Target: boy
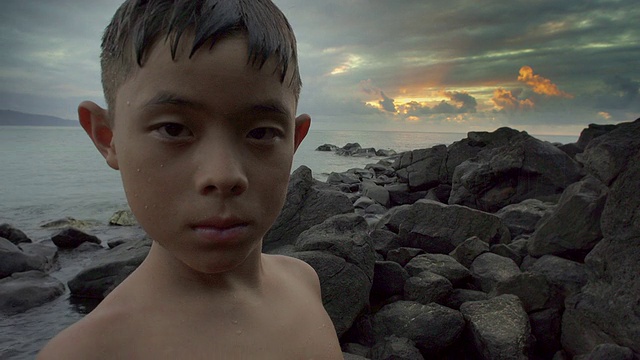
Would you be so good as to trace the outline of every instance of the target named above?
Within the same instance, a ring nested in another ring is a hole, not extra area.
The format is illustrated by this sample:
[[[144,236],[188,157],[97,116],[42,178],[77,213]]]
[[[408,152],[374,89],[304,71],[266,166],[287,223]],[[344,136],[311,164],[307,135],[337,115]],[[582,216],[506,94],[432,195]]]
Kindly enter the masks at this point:
[[[79,106],[80,123],[111,167],[120,171],[129,206],[153,242],[146,260],[91,313],[53,339],[39,354],[40,359],[337,359],[343,358],[332,323],[322,305],[318,278],[313,269],[297,259],[261,254],[262,239],[283,207],[293,154],[309,129],[310,119],[306,113],[294,118],[301,84],[299,76],[294,34],[283,14],[268,0],[221,0],[215,1],[127,0],[116,13],[103,38],[101,59],[103,84],[108,110],[86,101]]]

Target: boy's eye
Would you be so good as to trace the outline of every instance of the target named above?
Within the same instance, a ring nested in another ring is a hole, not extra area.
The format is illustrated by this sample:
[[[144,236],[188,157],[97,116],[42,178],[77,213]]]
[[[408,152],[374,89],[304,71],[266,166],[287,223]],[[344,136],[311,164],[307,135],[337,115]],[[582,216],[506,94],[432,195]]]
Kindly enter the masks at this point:
[[[166,137],[174,138],[183,137],[187,137],[192,135],[191,131],[185,126],[180,124],[174,123],[168,123],[160,125],[157,130],[162,135]]]
[[[271,140],[278,137],[282,136],[282,133],[278,129],[266,127],[260,127],[262,128],[257,128],[250,131],[247,136],[252,139],[261,140]]]

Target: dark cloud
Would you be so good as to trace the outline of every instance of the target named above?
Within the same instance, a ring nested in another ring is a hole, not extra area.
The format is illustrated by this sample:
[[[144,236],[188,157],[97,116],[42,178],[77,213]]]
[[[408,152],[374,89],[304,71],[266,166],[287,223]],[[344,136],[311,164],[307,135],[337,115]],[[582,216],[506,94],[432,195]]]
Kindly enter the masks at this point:
[[[381,91],[380,94],[382,98],[383,99],[378,102],[382,109],[388,112],[394,113],[398,111],[397,110],[396,107],[394,103],[394,99],[392,99],[386,96],[384,92]]]

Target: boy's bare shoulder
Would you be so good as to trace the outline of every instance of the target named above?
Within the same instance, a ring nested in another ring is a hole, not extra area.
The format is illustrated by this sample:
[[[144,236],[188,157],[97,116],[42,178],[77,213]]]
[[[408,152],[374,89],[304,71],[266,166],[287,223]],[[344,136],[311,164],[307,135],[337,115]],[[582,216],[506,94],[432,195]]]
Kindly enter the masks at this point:
[[[103,305],[102,309],[97,309],[77,322],[61,332],[52,339],[40,352],[37,357],[37,360],[55,359],[95,359],[112,358],[114,348],[113,344],[117,344],[122,336],[128,336],[121,330],[126,328],[126,322],[128,317],[125,312],[116,310]]]
[[[280,255],[262,255],[269,258],[274,265],[274,271],[280,276],[289,276],[301,282],[302,284],[310,286],[312,290],[320,296],[320,284],[318,276],[315,270],[307,263],[299,259],[288,256]]]

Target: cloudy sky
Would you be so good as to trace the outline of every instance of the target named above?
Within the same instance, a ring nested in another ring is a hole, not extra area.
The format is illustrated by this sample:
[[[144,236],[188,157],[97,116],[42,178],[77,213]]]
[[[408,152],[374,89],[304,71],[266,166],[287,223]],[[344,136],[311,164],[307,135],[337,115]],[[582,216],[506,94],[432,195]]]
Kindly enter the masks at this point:
[[[298,38],[301,73],[304,85],[298,110],[312,114],[315,129],[467,132],[471,130],[493,130],[501,126],[509,126],[536,134],[576,134],[590,123],[615,123],[640,118],[640,7],[637,0],[394,0],[274,0],[291,21]],[[104,104],[101,91],[98,59],[101,34],[121,0],[80,1],[74,0],[2,0],[0,18],[0,108],[74,119],[76,106],[81,100],[88,99]]]

